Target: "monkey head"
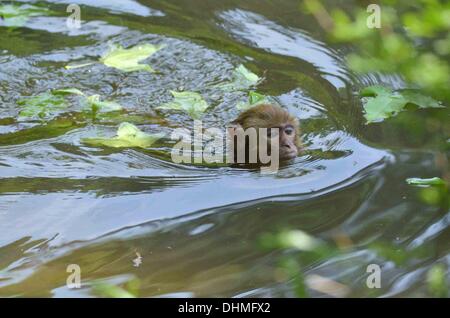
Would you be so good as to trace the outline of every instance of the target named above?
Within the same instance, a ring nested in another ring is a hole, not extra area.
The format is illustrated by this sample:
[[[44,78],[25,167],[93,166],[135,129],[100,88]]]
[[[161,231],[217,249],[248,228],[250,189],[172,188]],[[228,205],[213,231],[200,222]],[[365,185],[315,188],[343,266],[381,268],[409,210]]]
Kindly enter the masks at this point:
[[[297,156],[301,146],[299,134],[300,133],[298,120],[281,107],[268,104],[262,104],[251,108],[240,114],[238,118],[231,123],[233,126],[230,136],[234,136],[232,142],[237,143],[236,138],[236,130],[241,129],[245,132],[245,136],[250,137],[249,129],[254,129],[258,142],[252,144],[248,138],[245,141],[245,160],[247,163],[252,152],[258,153],[258,148],[262,145],[267,145],[268,151],[279,151],[279,160],[284,160],[291,159]],[[272,141],[277,141],[277,149],[271,149]],[[236,159],[236,152],[240,147],[234,147],[234,155]]]

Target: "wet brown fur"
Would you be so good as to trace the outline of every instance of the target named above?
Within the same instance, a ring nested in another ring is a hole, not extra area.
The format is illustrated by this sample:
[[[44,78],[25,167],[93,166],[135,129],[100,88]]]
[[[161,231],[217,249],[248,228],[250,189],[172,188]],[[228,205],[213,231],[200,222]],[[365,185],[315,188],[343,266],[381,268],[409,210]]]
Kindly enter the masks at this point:
[[[295,138],[295,143],[299,149],[301,148],[300,131],[298,119],[294,117],[281,107],[269,104],[262,104],[251,108],[245,111],[239,115],[237,119],[231,123],[235,125],[240,125],[244,130],[248,128],[252,127],[256,129],[261,128],[272,128],[281,127],[287,124],[291,124],[294,128],[296,133]]]

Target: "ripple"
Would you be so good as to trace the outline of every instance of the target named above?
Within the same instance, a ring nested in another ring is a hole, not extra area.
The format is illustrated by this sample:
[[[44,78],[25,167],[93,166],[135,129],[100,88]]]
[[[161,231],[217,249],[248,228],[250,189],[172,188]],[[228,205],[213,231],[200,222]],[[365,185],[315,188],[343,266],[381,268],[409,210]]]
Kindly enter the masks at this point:
[[[313,38],[304,31],[297,29],[283,27],[273,22],[258,14],[243,10],[237,9],[223,12],[219,15],[222,20],[222,26],[237,39],[254,46],[285,56],[292,56],[303,60],[310,63],[320,71],[322,75],[336,87],[345,87],[348,80],[348,74],[346,70],[343,66],[343,60],[323,43]]]

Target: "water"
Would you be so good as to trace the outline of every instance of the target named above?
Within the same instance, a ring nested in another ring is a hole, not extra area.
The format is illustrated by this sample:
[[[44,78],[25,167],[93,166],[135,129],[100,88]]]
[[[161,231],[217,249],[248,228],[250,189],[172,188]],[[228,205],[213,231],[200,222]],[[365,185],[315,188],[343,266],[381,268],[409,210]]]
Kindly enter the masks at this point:
[[[375,74],[360,77],[345,67],[344,55],[350,48],[329,43],[312,17],[300,13],[297,1],[145,1],[50,1],[35,2],[54,11],[52,16],[31,17],[23,28],[0,30],[0,296],[93,296],[91,282],[101,279],[121,286],[134,277],[140,281],[139,296],[295,296],[292,282],[280,275],[279,260],[282,252],[264,250],[259,243],[262,235],[288,229],[301,229],[331,244],[340,236],[351,242],[351,248],[299,269],[304,275],[317,274],[347,285],[351,296],[427,296],[426,273],[435,264],[450,265],[450,221],[447,207],[425,204],[419,197],[420,189],[405,184],[405,178],[442,176],[449,170],[440,146],[449,137],[448,114],[445,109],[406,112],[381,124],[365,125],[357,92],[364,86],[382,83],[396,87],[404,86],[400,77]],[[300,119],[306,151],[274,175],[262,175],[257,171],[232,168],[175,164],[170,160],[169,151],[174,142],[166,141],[151,149],[115,149],[86,147],[79,139],[100,134],[113,135],[120,121],[133,119],[146,132],[170,132],[179,127],[190,128],[192,122],[186,114],[155,110],[156,106],[171,99],[170,90],[184,89],[200,92],[211,106],[203,119],[205,126],[222,128],[238,114],[234,104],[245,99],[246,92],[223,92],[214,85],[228,80],[234,68],[241,63],[267,79],[258,86],[258,92],[270,95]],[[46,126],[39,122],[19,121],[17,100],[53,89],[75,87],[91,95],[96,94],[115,100],[127,108],[125,117],[98,121],[80,120],[80,107],[75,103],[65,112],[57,114]],[[94,61],[108,48],[109,43],[117,43],[127,47],[141,43],[166,44],[165,48],[147,60],[158,73],[138,72],[126,73],[98,64],[83,69],[65,70],[64,65]],[[423,247],[426,251],[400,265],[371,248],[375,244],[384,244],[395,253]],[[70,3],[80,3],[83,22],[82,29],[70,30],[66,27],[66,6]],[[82,289],[69,290],[66,286],[68,264],[79,264],[82,270]],[[366,288],[367,266],[374,263],[382,267],[382,286],[376,290]],[[311,296],[326,296],[311,289]],[[141,255],[138,267],[132,262]]]

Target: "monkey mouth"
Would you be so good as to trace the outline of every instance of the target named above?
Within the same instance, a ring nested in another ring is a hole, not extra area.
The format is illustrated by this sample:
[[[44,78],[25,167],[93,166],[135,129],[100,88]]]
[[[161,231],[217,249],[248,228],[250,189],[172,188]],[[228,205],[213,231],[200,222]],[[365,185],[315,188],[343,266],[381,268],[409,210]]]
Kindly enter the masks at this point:
[[[286,151],[281,153],[280,155],[280,159],[291,159],[296,157],[297,156],[297,152],[296,150],[292,150],[290,151]]]

